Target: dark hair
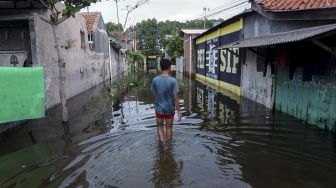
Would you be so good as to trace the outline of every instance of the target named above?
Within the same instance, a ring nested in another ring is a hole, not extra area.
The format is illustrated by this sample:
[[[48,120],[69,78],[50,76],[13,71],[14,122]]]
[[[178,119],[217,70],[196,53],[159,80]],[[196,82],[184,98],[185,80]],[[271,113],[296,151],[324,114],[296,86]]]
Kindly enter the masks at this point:
[[[164,70],[168,70],[170,68],[172,63],[171,62],[169,59],[164,58],[160,61],[160,65],[162,72]]]

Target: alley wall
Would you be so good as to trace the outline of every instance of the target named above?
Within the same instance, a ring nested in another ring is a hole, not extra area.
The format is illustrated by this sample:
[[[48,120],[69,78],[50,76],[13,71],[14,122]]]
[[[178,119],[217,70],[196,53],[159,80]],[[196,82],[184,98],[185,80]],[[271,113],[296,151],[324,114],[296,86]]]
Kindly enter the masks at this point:
[[[86,25],[83,17],[77,14],[75,18],[70,18],[58,26],[60,41],[62,48],[62,54],[66,63],[66,90],[67,98],[73,97],[101,83],[109,78],[109,59],[108,54],[99,53],[89,50]],[[60,103],[59,92],[59,71],[52,28],[49,24],[43,21],[36,15],[34,15],[34,28],[36,39],[36,45],[37,63],[33,66],[42,66],[45,68],[45,72],[46,98],[47,96],[46,105],[47,108],[51,108]],[[106,46],[109,46],[107,35],[106,36]],[[112,57],[113,63],[117,63],[114,57],[113,59]],[[85,41],[84,45],[80,42],[84,40]],[[84,36],[80,33],[84,31]]]
[[[263,72],[257,72],[257,55],[249,50],[246,50],[246,59],[244,64],[242,64],[242,73],[241,90],[242,96],[243,96],[256,102],[264,105],[269,108],[273,108],[274,100],[274,94],[273,90],[274,82],[274,75],[271,75],[270,66],[269,64],[266,70],[270,70],[266,73],[266,76],[263,76]]]
[[[239,96],[241,95],[240,91],[241,73],[241,67],[239,57],[239,49],[220,50],[216,49],[216,47],[233,42],[237,41],[242,38],[243,20],[242,18],[233,20],[228,24],[216,26],[213,30],[198,36],[196,39],[197,59],[196,66],[196,78],[205,80],[213,85],[217,85]]]

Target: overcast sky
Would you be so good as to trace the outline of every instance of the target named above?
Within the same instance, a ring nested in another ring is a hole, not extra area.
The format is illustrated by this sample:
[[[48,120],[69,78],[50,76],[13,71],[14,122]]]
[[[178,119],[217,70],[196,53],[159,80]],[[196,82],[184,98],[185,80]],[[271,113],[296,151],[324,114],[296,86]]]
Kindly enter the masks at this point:
[[[129,20],[127,26],[134,25],[142,20],[150,18],[155,18],[160,21],[171,20],[184,21],[192,19],[199,17],[204,14],[203,7],[206,7],[211,10],[208,11],[209,14],[217,8],[223,8],[228,7],[243,1],[245,0],[150,0],[149,3],[145,4],[130,14]],[[117,18],[115,2],[112,0],[102,0],[102,2],[99,2],[90,6],[89,11],[98,11],[102,13],[105,23],[111,21],[117,23]],[[220,17],[225,19],[234,15],[242,11],[247,7],[245,3],[239,6],[234,8],[230,11],[226,11],[218,15],[210,18],[216,18]],[[125,9],[126,5],[134,5],[137,0],[121,0],[119,4],[120,10],[120,22],[124,23],[126,13]]]

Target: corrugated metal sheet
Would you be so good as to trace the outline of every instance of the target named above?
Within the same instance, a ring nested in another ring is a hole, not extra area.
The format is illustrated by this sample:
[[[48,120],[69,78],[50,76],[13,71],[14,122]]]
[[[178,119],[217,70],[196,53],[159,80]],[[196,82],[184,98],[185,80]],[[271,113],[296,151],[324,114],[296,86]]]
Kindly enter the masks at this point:
[[[205,29],[182,29],[181,31],[186,34],[200,34],[206,31]]]
[[[307,39],[336,30],[336,24],[329,24],[331,25],[326,25],[320,26],[301,29],[291,31],[287,32],[276,33],[271,35],[262,36],[240,40],[240,41],[217,47],[216,49],[238,48],[259,47],[267,46],[272,45],[288,43],[300,41]]]

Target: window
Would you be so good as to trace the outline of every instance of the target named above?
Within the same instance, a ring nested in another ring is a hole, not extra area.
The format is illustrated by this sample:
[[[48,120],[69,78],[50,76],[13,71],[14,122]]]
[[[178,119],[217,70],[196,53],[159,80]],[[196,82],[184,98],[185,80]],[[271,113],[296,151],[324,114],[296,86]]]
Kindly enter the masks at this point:
[[[83,49],[87,48],[86,47],[85,42],[85,35],[84,31],[80,31],[81,47]]]
[[[91,31],[88,35],[88,41],[90,50],[93,50],[94,49],[93,36],[92,32]]]
[[[265,62],[266,62],[267,49],[266,48],[262,48],[258,50],[257,63],[257,72],[264,72],[266,68]]]

